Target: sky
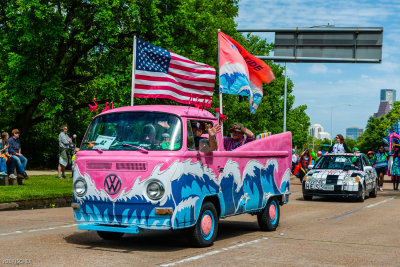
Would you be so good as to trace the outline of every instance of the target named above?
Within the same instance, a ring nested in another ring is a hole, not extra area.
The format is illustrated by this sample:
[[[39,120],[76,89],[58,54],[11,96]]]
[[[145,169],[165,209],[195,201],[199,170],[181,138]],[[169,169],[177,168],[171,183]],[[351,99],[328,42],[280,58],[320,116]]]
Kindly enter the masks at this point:
[[[287,63],[288,76],[294,83],[295,106],[306,104],[307,108],[306,112],[310,118],[311,124],[317,123],[323,125],[324,131],[331,132],[331,111],[333,116],[333,136],[340,133],[345,135],[347,127],[360,127],[364,129],[370,116],[378,111],[380,94],[380,89],[397,89],[396,96],[400,101],[400,70],[400,0],[339,0],[333,1],[315,0],[239,0],[239,15],[236,21],[238,28],[250,29],[310,27],[329,24],[338,27],[383,27],[383,38],[382,63],[378,64],[330,63]],[[254,33],[267,38],[267,42],[274,42],[274,33]]]

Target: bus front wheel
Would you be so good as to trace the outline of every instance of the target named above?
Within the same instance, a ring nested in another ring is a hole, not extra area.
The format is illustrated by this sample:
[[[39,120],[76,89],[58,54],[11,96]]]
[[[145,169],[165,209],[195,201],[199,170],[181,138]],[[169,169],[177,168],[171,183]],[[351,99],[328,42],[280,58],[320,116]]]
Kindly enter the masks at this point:
[[[191,234],[193,245],[197,247],[204,247],[211,246],[216,238],[218,229],[218,216],[214,205],[210,202],[205,202],[202,207],[196,224],[191,230]]]
[[[275,231],[279,223],[280,216],[280,212],[279,203],[277,199],[278,198],[271,198],[267,203],[266,207],[257,215],[258,223],[261,229],[265,231]]]

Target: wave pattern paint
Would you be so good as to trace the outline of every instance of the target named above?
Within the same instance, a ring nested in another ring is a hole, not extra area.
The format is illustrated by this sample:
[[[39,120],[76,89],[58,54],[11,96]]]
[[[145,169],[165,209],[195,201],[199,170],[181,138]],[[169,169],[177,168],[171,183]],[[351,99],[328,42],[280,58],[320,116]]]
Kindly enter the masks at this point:
[[[232,94],[237,95],[248,96],[249,100],[251,114],[255,112],[260,103],[263,96],[262,88],[257,87],[255,84],[250,81],[247,73],[243,65],[236,63],[225,62],[220,70],[220,82],[221,92],[227,94]]]
[[[277,160],[268,160],[265,165],[256,160],[249,160],[241,174],[238,163],[233,160],[228,160],[225,165],[224,170],[218,177],[207,165],[202,165],[200,161],[193,161],[189,159],[185,161],[176,161],[166,168],[161,164],[156,166],[149,177],[141,181],[137,179],[129,192],[124,188],[117,197],[111,198],[104,189],[97,190],[89,174],[80,172],[78,167],[74,168],[74,177],[80,177],[85,180],[88,185],[88,190],[84,197],[74,196],[74,202],[82,204],[80,211],[74,210],[75,218],[78,223],[97,223],[123,225],[129,226],[134,225],[144,229],[177,229],[191,226],[196,223],[204,198],[208,196],[217,196],[220,202],[221,218],[242,213],[260,210],[264,207],[271,196],[284,194],[289,192],[290,169],[286,170],[280,185],[276,185],[275,178],[278,168]],[[155,179],[161,181],[165,188],[165,194],[160,200],[156,201],[149,199],[146,194],[146,188],[149,182]],[[158,207],[173,207],[173,215],[156,215],[154,209]]]

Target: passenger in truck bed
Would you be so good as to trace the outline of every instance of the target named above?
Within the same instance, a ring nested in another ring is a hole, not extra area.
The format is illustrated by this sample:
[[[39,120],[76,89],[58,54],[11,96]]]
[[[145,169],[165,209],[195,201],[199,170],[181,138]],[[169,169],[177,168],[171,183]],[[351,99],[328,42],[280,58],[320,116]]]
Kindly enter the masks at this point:
[[[229,131],[231,132],[232,136],[233,137],[224,137],[224,147],[226,151],[230,151],[235,149],[245,144],[254,140],[255,138],[253,133],[248,129],[243,126],[243,124],[239,123],[234,123],[231,127]],[[210,138],[210,143],[211,145],[212,139],[215,139],[215,135],[220,132],[221,132],[221,127],[218,123],[212,127],[212,128],[208,130]]]

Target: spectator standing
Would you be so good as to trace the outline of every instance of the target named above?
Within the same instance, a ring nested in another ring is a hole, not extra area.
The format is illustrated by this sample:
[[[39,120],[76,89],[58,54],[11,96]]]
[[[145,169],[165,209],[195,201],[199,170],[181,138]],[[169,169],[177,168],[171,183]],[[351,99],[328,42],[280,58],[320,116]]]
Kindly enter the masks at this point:
[[[399,148],[394,148],[393,153],[393,162],[391,168],[391,175],[393,184],[393,188],[394,190],[398,190],[398,188],[400,181],[400,161]]]
[[[336,137],[336,143],[331,146],[328,151],[330,153],[338,154],[345,153],[351,153],[350,149],[348,149],[347,144],[346,146],[345,141],[342,135],[340,134],[339,133]]]
[[[58,177],[59,179],[64,178],[66,178],[65,171],[66,166],[67,166],[70,161],[69,152],[69,146],[72,141],[70,137],[67,134],[68,128],[66,125],[62,125],[60,128],[61,131],[59,135],[59,156],[58,173]]]
[[[317,153],[316,164],[322,156],[322,151],[318,151]]]
[[[292,149],[292,166],[291,170],[293,174],[294,170],[294,169],[298,161],[298,158],[295,152],[295,149]]]
[[[383,145],[380,145],[378,150],[375,154],[373,158],[373,161],[375,165],[375,169],[378,175],[379,181],[379,190],[382,191],[383,191],[384,176],[387,170],[388,163],[388,159],[389,155],[387,151],[385,151],[385,149]]]
[[[294,173],[300,180],[302,184],[303,180],[303,179],[306,174],[308,171],[308,166],[311,165],[312,160],[311,155],[308,149],[305,149],[301,156],[300,157],[298,164],[295,169]]]
[[[23,178],[27,179],[29,178],[26,172],[27,160],[28,162],[27,158],[22,155],[21,150],[21,146],[19,136],[20,138],[20,133],[18,129],[13,129],[12,131],[12,135],[13,136],[8,139],[9,148],[8,146],[8,151],[11,156],[12,159],[11,164],[11,171],[10,178],[15,178],[14,174],[13,174],[15,166],[17,169],[17,177],[19,178]]]
[[[375,152],[373,151],[369,151],[367,154],[367,156],[372,166],[375,167],[373,159]]]

